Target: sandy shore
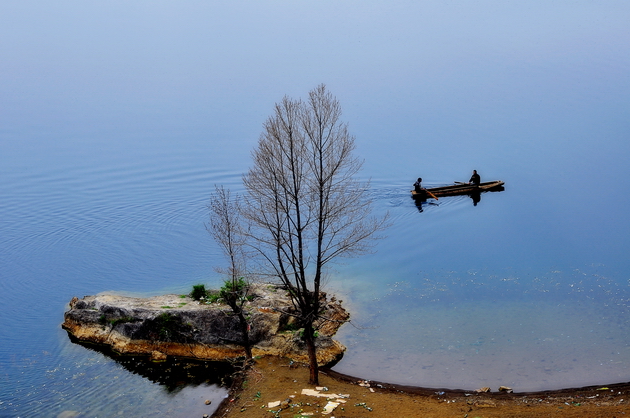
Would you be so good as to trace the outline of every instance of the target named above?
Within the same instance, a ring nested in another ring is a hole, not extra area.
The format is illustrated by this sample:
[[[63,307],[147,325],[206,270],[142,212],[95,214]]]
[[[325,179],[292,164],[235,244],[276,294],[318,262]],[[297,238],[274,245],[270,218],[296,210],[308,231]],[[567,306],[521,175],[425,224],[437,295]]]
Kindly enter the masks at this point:
[[[308,386],[308,368],[302,365],[293,364],[290,360],[273,357],[257,359],[255,366],[235,382],[229,396],[212,416],[218,418],[252,418],[289,417],[293,418],[322,417],[392,417],[401,418],[432,417],[436,418],[449,417],[556,417],[617,417],[630,416],[630,383],[541,392],[521,393],[498,392],[498,387],[489,393],[477,393],[473,391],[422,388],[394,385],[372,381],[368,382],[329,370],[322,371],[320,375],[320,387]]]

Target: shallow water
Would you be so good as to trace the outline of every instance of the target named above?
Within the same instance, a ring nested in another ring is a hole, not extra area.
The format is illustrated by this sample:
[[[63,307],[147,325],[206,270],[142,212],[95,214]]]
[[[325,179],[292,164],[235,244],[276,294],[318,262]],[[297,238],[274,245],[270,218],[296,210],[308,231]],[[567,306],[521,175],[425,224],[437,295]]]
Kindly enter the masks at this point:
[[[628,301],[607,293],[602,287],[611,284],[595,276],[566,286],[557,281],[558,271],[546,278],[530,280],[528,284],[516,283],[514,277],[494,278],[478,273],[466,273],[462,280],[450,281],[457,276],[450,272],[443,283],[432,283],[427,277],[415,285],[404,281],[391,284],[383,295],[363,304],[369,308],[354,317],[357,328],[345,327],[340,337],[349,347],[350,354],[336,368],[341,371],[358,373],[375,379],[405,384],[420,384],[425,386],[468,389],[489,386],[495,389],[502,385],[525,391],[591,385],[627,379],[630,350],[625,335],[628,324]],[[583,272],[571,272],[572,277],[581,276]],[[495,286],[486,282],[496,281]]]
[[[300,98],[322,81],[340,99],[345,118],[357,139],[357,155],[365,159],[363,176],[371,179],[376,214],[389,212],[392,225],[369,256],[344,261],[331,271],[327,289],[340,295],[353,313],[353,324],[342,327],[339,336],[349,350],[336,369],[353,375],[408,384],[470,389],[507,384],[517,390],[535,390],[630,380],[630,341],[628,336],[630,195],[622,180],[630,177],[628,134],[629,61],[627,24],[630,8],[625,2],[517,5],[488,1],[474,6],[436,3],[280,5],[237,7],[193,3],[183,8],[145,2],[132,9],[121,3],[107,6],[73,2],[58,6],[30,8],[28,2],[1,5],[0,46],[7,56],[0,64],[0,372],[0,416],[72,416],[153,415],[168,409],[169,416],[190,416],[206,410],[201,398],[219,400],[227,392],[215,382],[183,385],[174,392],[167,383],[134,373],[112,358],[72,343],[59,325],[71,297],[113,291],[137,295],[188,292],[195,283],[217,286],[222,280],[212,269],[224,261],[205,229],[208,199],[216,183],[241,191],[240,179],[265,119],[284,94]],[[415,177],[422,176],[426,186],[466,181],[476,168],[484,180],[505,180],[503,192],[484,194],[476,207],[469,197],[441,198],[418,207],[408,194]]]

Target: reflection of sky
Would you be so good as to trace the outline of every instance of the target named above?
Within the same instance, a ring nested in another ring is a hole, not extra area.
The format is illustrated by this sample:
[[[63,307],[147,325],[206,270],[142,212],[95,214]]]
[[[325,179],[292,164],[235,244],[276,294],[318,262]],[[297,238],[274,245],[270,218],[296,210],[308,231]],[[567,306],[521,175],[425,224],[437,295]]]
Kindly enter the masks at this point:
[[[138,118],[159,119],[202,118],[235,125],[216,116],[241,114],[257,130],[271,103],[284,94],[296,96],[325,81],[349,109],[411,120],[426,114],[453,122],[453,111],[475,119],[494,106],[550,111],[538,108],[541,100],[562,107],[567,101],[603,99],[621,106],[627,84],[628,55],[627,6],[624,2],[553,4],[543,2],[518,4],[499,2],[398,2],[394,4],[370,2],[319,3],[310,5],[271,1],[259,4],[194,2],[183,5],[166,2],[104,3],[71,2],[43,5],[35,2],[3,3],[1,30],[3,102],[23,124],[33,115],[50,123],[59,117],[74,124],[111,121],[112,117],[131,123]]]
[[[273,103],[286,94],[299,98],[318,83],[325,82],[340,99],[353,132],[380,158],[365,157],[371,177],[415,178],[418,153],[431,152],[422,162],[425,177],[435,176],[435,182],[461,175],[461,167],[482,166],[486,175],[498,176],[518,164],[528,181],[567,181],[597,189],[597,196],[611,197],[614,192],[607,179],[625,179],[630,148],[626,144],[629,105],[630,33],[626,27],[630,10],[625,2],[517,3],[494,2],[399,2],[395,4],[371,2],[319,3],[311,5],[267,1],[262,4],[193,2],[183,5],[166,2],[105,3],[75,2],[43,5],[35,2],[6,3],[1,6],[0,45],[0,122],[4,142],[26,131],[51,142],[59,135],[79,136],[87,151],[125,133],[207,138],[212,132],[215,152],[236,148],[238,153],[251,148]]]

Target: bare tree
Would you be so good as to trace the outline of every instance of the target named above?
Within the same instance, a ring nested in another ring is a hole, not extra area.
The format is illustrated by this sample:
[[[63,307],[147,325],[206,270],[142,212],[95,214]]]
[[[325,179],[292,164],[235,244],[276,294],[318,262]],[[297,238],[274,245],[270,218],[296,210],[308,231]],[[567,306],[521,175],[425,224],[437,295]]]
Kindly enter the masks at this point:
[[[355,148],[354,137],[348,133],[347,125],[340,121],[341,111],[339,103],[322,84],[310,92],[307,102],[286,98],[275,105],[275,113],[266,121],[257,147],[253,153],[253,166],[243,178],[249,201],[244,213],[252,228],[252,245],[261,255],[265,265],[288,289],[298,313],[298,318],[304,329],[304,339],[308,352],[310,367],[310,383],[318,384],[318,366],[316,352],[314,323],[320,316],[320,294],[325,267],[336,257],[359,255],[369,250],[375,233],[385,227],[385,218],[370,217],[371,203],[366,192],[369,185],[355,178],[363,163],[352,155]]]
[[[246,257],[245,252],[246,236],[241,219],[241,208],[238,197],[233,197],[229,191],[222,187],[215,186],[215,192],[211,199],[209,207],[210,211],[210,225],[207,229],[219,245],[228,260],[229,264],[227,269],[216,268],[218,272],[228,276],[221,290],[221,296],[237,316],[239,320],[245,353],[248,360],[252,358],[251,345],[249,335],[249,327],[243,307],[247,299],[249,284],[246,280],[247,275],[245,265]]]

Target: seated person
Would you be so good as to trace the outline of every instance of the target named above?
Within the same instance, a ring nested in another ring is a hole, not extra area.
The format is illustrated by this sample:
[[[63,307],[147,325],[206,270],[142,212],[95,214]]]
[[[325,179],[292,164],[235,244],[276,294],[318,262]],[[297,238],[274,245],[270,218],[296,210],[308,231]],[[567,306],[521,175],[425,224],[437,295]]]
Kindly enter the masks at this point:
[[[414,184],[414,191],[417,193],[421,193],[423,189],[421,186],[422,178],[418,178],[416,182]]]
[[[476,170],[473,170],[473,173],[469,181],[470,184],[475,184],[473,185],[479,186],[481,182],[480,179],[480,177]]]

